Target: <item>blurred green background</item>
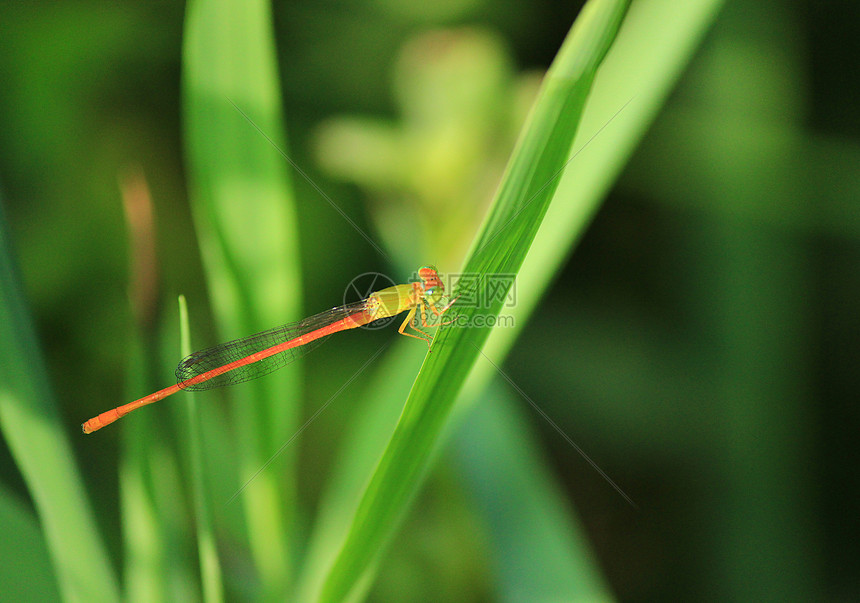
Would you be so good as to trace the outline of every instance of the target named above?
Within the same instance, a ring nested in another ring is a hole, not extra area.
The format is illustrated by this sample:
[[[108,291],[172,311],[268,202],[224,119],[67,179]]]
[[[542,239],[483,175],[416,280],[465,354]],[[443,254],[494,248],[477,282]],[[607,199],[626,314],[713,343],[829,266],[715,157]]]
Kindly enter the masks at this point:
[[[860,149],[858,5],[853,2],[727,0],[591,226],[518,338],[502,368],[636,502],[633,510],[504,380],[496,379],[486,397],[514,400],[553,482],[546,487],[583,534],[609,589],[619,600],[855,600],[860,592],[855,439],[860,425],[856,379],[860,342]],[[62,3],[3,3],[0,12],[0,196],[48,374],[115,572],[129,583],[129,549],[121,528],[118,466],[125,424],[86,438],[78,434],[81,420],[170,383],[178,342],[175,298],[181,292],[189,298],[193,340],[203,345],[217,342],[187,193],[180,84],[184,6],[178,3],[75,1]],[[284,320],[342,303],[344,286],[358,274],[376,270],[401,283],[422,262],[455,272],[477,229],[539,82],[582,3],[458,0],[434,3],[275,1],[273,16],[289,155],[389,257],[383,257],[304,180],[293,173],[302,276],[301,308],[284,309]],[[493,535],[494,502],[471,452],[473,416],[461,420],[377,570],[369,601],[527,600],[504,572],[504,544]],[[51,600],[58,592],[30,495],[9,449],[0,445],[0,518],[4,589],[12,600]],[[299,558],[361,390],[357,385],[334,402],[294,443],[297,460],[295,555]],[[393,331],[330,342],[306,361],[304,417],[320,408]],[[228,601],[259,598],[246,546],[225,524],[233,517],[221,502],[237,485],[229,481],[210,501]],[[157,272],[141,284],[121,195],[143,183],[152,197]],[[152,457],[149,478],[183,490],[180,466]],[[195,581],[177,570],[165,589],[167,599],[200,597]],[[217,393],[197,396],[201,414],[226,414],[227,403]],[[175,434],[165,427],[157,447],[138,442],[137,455],[168,454]],[[196,564],[195,543],[185,539],[172,554]],[[158,502],[191,513],[188,500]],[[444,214],[444,232],[426,217]]]

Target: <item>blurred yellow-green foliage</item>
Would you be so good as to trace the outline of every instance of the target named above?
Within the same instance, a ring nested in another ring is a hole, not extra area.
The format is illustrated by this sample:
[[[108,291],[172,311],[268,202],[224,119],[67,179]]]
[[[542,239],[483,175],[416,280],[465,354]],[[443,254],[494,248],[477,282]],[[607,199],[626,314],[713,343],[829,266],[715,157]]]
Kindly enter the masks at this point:
[[[506,516],[482,461],[474,450],[508,428],[535,442],[533,465],[510,466],[510,473],[544,469],[533,493],[581,531],[583,555],[592,555],[608,588],[619,600],[854,600],[860,596],[856,445],[860,416],[856,383],[860,353],[860,154],[858,4],[843,0],[820,5],[808,0],[727,0],[576,251],[560,270],[503,364],[504,371],[639,505],[635,511],[500,377],[483,399],[513,405],[518,425],[492,431],[493,405],[487,402],[457,424],[379,567],[369,594],[370,601],[530,601],[509,571],[523,518]],[[92,505],[118,583],[128,598],[148,599],[134,556],[159,539],[173,548],[151,556],[164,577],[155,599],[199,599],[196,541],[179,537],[195,512],[178,449],[185,445],[169,410],[148,408],[157,443],[121,437],[122,424],[85,439],[78,431],[82,419],[171,383],[178,342],[176,295],[190,299],[192,339],[202,345],[218,341],[190,206],[181,87],[184,5],[81,0],[61,3],[3,3],[0,10],[0,197],[52,390]],[[301,273],[301,307],[284,307],[283,321],[342,303],[344,285],[361,272],[381,272],[400,282],[421,263],[456,272],[475,236],[542,76],[582,4],[548,1],[274,2],[273,18],[288,154],[359,228],[385,249],[383,258],[309,183],[292,171]],[[234,452],[216,438],[230,428],[228,403],[216,393],[197,395],[212,480],[210,505],[227,600],[253,600],[265,595],[238,506],[223,502],[237,488]],[[0,592],[4,600],[52,600],[60,591],[33,501],[14,457],[0,446]],[[323,503],[327,477],[341,467],[335,459],[364,391],[382,391],[361,381],[347,389],[293,444],[299,482],[292,485],[289,555],[300,567]],[[303,418],[330,399],[392,331],[329,342],[305,363]],[[135,456],[153,489],[152,509],[177,511],[159,536],[131,531],[120,515],[136,503],[117,459]],[[155,272],[143,282],[121,193],[145,184],[153,201]],[[416,373],[424,350],[403,346],[401,371]],[[641,8],[660,0],[633,0]]]

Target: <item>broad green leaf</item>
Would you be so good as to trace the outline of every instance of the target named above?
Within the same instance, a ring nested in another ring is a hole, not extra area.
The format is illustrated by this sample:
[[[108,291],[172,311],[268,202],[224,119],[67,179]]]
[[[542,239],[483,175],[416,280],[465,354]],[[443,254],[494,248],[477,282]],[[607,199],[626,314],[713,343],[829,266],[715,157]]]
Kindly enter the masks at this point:
[[[220,335],[225,340],[248,335],[296,317],[301,293],[297,256],[297,236],[289,173],[290,167],[278,151],[286,152],[270,5],[264,0],[194,0],[187,5],[183,59],[183,77],[186,144],[192,208]],[[278,379],[264,379],[229,392],[235,405],[236,445],[239,453],[240,475],[235,490],[241,489],[248,535],[254,562],[266,596],[281,597],[290,581],[293,563],[289,539],[295,514],[293,452],[289,450],[279,457],[272,469],[254,476],[270,455],[294,430],[299,396],[297,365],[282,370]]]
[[[0,487],[0,522],[5,546],[0,547],[0,582],[3,586],[3,597],[8,603],[58,600],[60,595],[50,557],[37,519],[33,513],[17,500],[12,492]]]
[[[4,215],[0,205],[0,428],[32,496],[54,566],[60,591],[66,601],[116,601],[119,594],[114,572],[99,536],[98,526],[87,498],[68,438],[70,432],[79,435],[78,427],[62,423],[51,393],[38,345],[16,271]]]

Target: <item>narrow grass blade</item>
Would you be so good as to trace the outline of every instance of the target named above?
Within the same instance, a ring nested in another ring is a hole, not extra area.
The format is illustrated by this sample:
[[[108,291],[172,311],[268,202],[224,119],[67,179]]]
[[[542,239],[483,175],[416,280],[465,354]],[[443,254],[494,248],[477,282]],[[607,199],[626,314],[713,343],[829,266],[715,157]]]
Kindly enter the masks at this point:
[[[188,443],[187,447],[189,472],[192,480],[192,495],[194,503],[197,541],[203,597],[205,603],[218,603],[224,601],[220,562],[218,556],[209,507],[203,465],[200,425],[200,419],[197,412],[196,395],[189,391],[186,396],[187,403]],[[184,296],[179,296],[179,304],[182,356],[186,357],[192,353],[190,338],[187,303]]]
[[[170,529],[171,519],[161,514],[157,504],[158,491],[168,486],[163,466],[154,476],[151,470],[153,460],[166,457],[164,441],[157,437],[159,419],[152,413],[142,413],[129,419],[133,424],[120,425],[122,442],[119,466],[120,503],[124,554],[123,588],[125,600],[131,603],[139,603],[168,598],[168,551],[179,535]],[[149,384],[145,378],[146,355],[140,334],[135,332],[128,343],[129,365],[127,390],[135,393],[146,389]]]
[[[463,272],[485,279],[492,274],[515,274],[524,259],[558,184],[557,177],[564,167],[595,72],[615,37],[629,3],[597,0],[587,3],[549,71],[538,99],[511,160],[491,211]],[[348,535],[323,587],[320,599],[324,601],[341,601],[351,596],[389,537],[418,486],[432,449],[443,427],[457,395],[488,335],[488,329],[467,326],[459,328],[443,328],[414,385],[397,427],[365,491]],[[477,305],[461,310],[462,319],[467,322],[478,314]],[[482,313],[497,315],[504,298],[492,302]],[[467,295],[475,292],[460,288]]]
[[[163,437],[163,426],[157,415],[166,416],[170,405],[131,418],[121,426],[122,452],[119,456],[120,504],[124,551],[123,594],[128,603],[146,603],[150,601],[177,599],[188,592],[183,587],[192,583],[197,570],[180,552],[189,536],[184,511],[184,498],[168,476],[176,476],[174,456],[167,451],[168,442]],[[135,315],[134,327],[129,335],[126,350],[129,359],[125,400],[136,398],[141,392],[158,386],[146,378],[156,355],[150,319],[156,315],[155,303],[159,283],[156,267],[155,224],[148,184],[142,170],[133,169],[123,173],[119,179],[125,212],[131,261],[129,295]]]
[[[502,358],[555,275],[572,252],[576,243],[596,213],[602,200],[656,115],[722,5],[724,0],[693,0],[679,4],[670,0],[651,0],[646,2],[633,3],[617,39],[598,73],[572,149],[580,154],[564,170],[557,192],[558,201],[551,205],[517,278],[517,305],[509,310],[516,323],[515,329],[494,329],[487,346],[488,353],[494,358]],[[478,365],[475,370],[492,374],[492,368]]]
[[[14,263],[4,214],[0,205],[0,345],[0,428],[32,496],[42,527],[63,597],[68,601],[116,601],[119,597],[116,578],[103,545],[98,536],[99,530],[83,488],[82,482],[68,438],[68,432],[78,433],[77,426],[63,425],[53,399]]]
[[[606,192],[648,127],[722,5],[722,0],[697,0],[681,4],[668,0],[632,4],[616,40],[597,74],[572,151],[579,154],[564,172],[554,199],[517,278],[517,304],[508,310],[514,321],[514,327],[493,329],[484,352],[494,359],[503,359],[539,301],[596,212]],[[518,594],[539,592],[550,583],[546,574],[556,565],[544,564],[542,574],[530,573],[514,583],[506,566],[527,567],[546,552],[546,546],[529,530],[512,539],[505,521],[488,523],[495,565],[498,569],[502,599],[519,600]],[[547,517],[564,504],[561,494],[551,488],[541,488],[549,479],[545,468],[536,464],[527,471],[519,472],[516,481],[487,484],[477,483],[472,487],[492,490],[494,503],[513,509],[510,513],[519,517]],[[522,413],[507,411],[502,403],[502,418],[488,412],[466,412],[471,430],[458,429],[457,445],[465,455],[476,438],[493,442],[496,436],[484,429],[496,430],[501,426],[513,431],[512,422],[524,421]],[[460,409],[472,403],[496,373],[492,365],[478,362],[457,402]],[[477,457],[473,454],[465,460],[469,472],[497,476],[496,466],[514,466],[500,461],[504,454],[503,450]],[[590,592],[588,585],[602,583],[595,567],[595,576],[581,575],[574,591],[562,587],[571,585],[562,571],[557,576],[558,589],[566,593],[560,600],[574,600],[574,596]],[[578,537],[576,525],[569,527],[574,532],[557,554],[575,559],[588,560],[587,544]],[[512,433],[506,436],[510,446],[518,449],[517,457],[534,457],[539,453],[531,448],[525,425],[521,425],[522,434]],[[520,497],[522,492],[535,493],[544,490],[545,496]],[[626,108],[606,127],[606,123],[622,105]]]

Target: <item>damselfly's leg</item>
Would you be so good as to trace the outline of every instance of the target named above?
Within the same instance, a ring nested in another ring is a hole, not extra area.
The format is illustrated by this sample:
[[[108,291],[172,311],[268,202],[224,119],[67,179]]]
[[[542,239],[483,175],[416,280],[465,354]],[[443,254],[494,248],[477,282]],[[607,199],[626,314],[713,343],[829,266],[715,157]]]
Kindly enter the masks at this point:
[[[429,347],[432,340],[430,335],[413,326],[411,327],[422,335],[415,335],[405,332],[406,327],[411,325],[411,323],[415,316],[416,312],[416,307],[412,307],[409,311],[404,321],[398,330],[400,334],[425,341]]]
[[[417,308],[419,312],[422,326],[430,328],[428,327],[434,326],[428,324],[427,320],[426,309],[425,310],[426,301],[422,299],[419,300]],[[432,338],[432,335],[421,329],[417,325],[413,323],[411,325],[414,330],[420,332],[428,337]]]
[[[454,298],[447,304],[440,309],[431,304],[428,304],[431,310],[435,315],[440,317],[446,312],[450,309],[460,296]],[[452,324],[457,320],[451,320],[449,321],[441,322],[436,326],[444,326]],[[422,318],[424,314],[422,307]],[[426,324],[423,326],[427,326]]]
[[[426,305],[427,307],[429,305],[426,300],[422,298],[419,302],[420,313],[420,317],[422,326],[430,328],[428,327],[432,326],[427,323]]]

